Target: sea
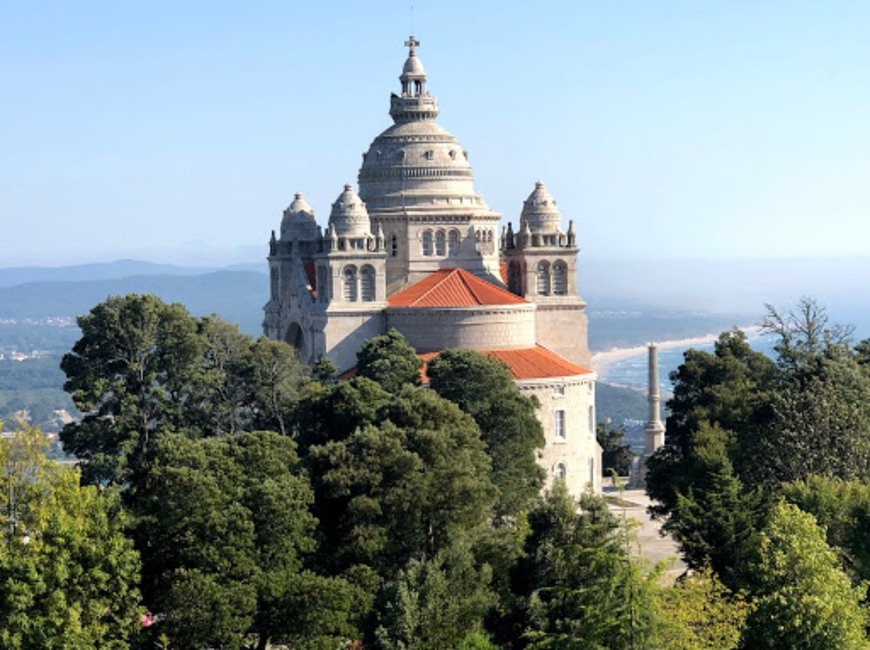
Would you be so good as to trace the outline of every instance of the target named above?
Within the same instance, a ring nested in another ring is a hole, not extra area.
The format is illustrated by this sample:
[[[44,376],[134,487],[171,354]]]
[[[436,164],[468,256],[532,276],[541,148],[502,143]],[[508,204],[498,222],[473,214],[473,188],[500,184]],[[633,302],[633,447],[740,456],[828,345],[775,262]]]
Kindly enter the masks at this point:
[[[636,355],[609,364],[599,375],[599,380],[608,383],[628,387],[646,392],[648,381],[648,352],[644,350]],[[672,389],[672,384],[669,377],[671,372],[676,371],[684,359],[684,354],[687,349],[695,349],[711,353],[714,349],[714,342],[695,344],[684,347],[663,348],[658,349],[660,391],[663,396],[671,395]],[[774,341],[770,335],[754,332],[748,335],[748,340],[752,348],[769,356],[773,357],[773,351]]]

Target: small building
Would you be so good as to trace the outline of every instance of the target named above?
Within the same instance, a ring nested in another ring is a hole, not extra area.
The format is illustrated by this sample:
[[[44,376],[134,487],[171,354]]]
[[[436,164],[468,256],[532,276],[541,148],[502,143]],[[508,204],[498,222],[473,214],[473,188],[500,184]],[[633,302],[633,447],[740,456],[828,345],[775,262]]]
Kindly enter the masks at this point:
[[[299,192],[284,213],[279,234],[273,233],[269,244],[270,300],[265,306],[264,332],[268,337],[290,343],[309,364],[326,357],[345,372],[355,365],[357,352],[365,341],[396,327],[426,361],[447,348],[468,348],[492,355],[508,365],[521,391],[537,396],[546,443],[538,458],[552,480],[564,480],[572,493],[600,489],[601,451],[595,436],[595,375],[590,368],[585,304],[576,288],[578,245],[572,220],[565,229],[556,201],[539,181],[522,207],[517,230],[510,224],[499,234],[500,213],[492,211],[475,187],[467,150],[437,122],[438,102],[427,90],[428,79],[415,49],[421,44],[412,35],[406,43],[408,55],[399,78],[400,90],[390,96],[390,114],[394,123],[374,139],[364,156],[356,188],[347,183],[332,205],[325,231],[317,223],[314,211]]]

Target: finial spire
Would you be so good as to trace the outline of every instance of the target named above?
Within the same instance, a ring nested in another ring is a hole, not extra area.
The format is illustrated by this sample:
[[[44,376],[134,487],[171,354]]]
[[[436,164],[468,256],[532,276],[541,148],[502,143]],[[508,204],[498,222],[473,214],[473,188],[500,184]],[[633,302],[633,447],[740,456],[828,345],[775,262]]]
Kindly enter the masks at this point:
[[[415,48],[420,46],[420,41],[416,39],[413,35],[410,35],[408,40],[403,44],[409,48],[409,56],[415,56]]]

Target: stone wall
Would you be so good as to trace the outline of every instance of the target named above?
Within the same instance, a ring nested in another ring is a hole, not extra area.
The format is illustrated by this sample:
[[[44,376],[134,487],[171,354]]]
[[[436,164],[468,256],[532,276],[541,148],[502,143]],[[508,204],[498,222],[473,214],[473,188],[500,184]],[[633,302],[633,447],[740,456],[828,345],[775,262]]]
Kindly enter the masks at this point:
[[[388,308],[387,313],[387,328],[394,327],[404,335],[409,343],[419,352],[437,351],[449,348],[461,348],[479,350],[514,348],[527,348],[535,346],[535,306],[530,304],[458,308]]]
[[[601,449],[595,437],[594,386],[596,376],[592,373],[587,375],[550,380],[535,380],[518,382],[518,386],[524,394],[536,396],[540,403],[538,414],[545,436],[545,448],[539,452],[538,462],[548,474],[545,489],[550,488],[557,477],[564,473],[564,479],[570,493],[575,497],[591,487],[596,493],[601,491]],[[560,416],[564,418],[561,426],[557,421]]]

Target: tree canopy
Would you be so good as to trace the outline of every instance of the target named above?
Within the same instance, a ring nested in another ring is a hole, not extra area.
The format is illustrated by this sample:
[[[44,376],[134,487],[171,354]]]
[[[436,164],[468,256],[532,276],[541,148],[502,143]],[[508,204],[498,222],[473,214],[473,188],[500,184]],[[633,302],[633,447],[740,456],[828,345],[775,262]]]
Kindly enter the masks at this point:
[[[0,647],[12,649],[44,648],[48,650],[84,650],[97,647],[121,650],[128,648],[138,629],[140,616],[143,612],[138,589],[140,559],[126,535],[127,520],[116,490],[80,485],[78,470],[65,468],[45,459],[45,439],[39,430],[25,427],[0,438],[0,617]]]
[[[480,433],[492,462],[492,479],[499,491],[498,512],[503,515],[513,515],[529,507],[543,486],[544,473],[536,460],[536,451],[544,446],[544,435],[536,413],[538,401],[522,394],[517,387],[508,368],[498,360],[471,350],[449,349],[442,352],[429,363],[427,371],[431,388],[440,395],[456,404],[473,418],[480,429]]]

